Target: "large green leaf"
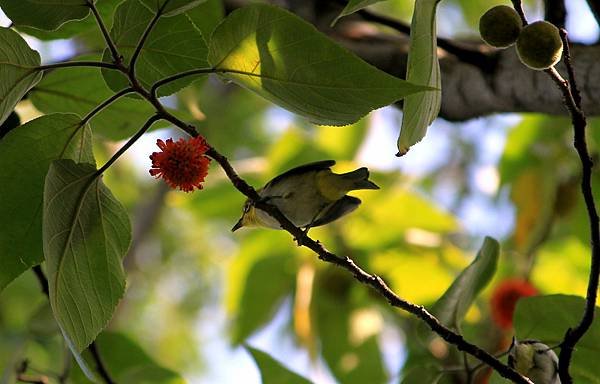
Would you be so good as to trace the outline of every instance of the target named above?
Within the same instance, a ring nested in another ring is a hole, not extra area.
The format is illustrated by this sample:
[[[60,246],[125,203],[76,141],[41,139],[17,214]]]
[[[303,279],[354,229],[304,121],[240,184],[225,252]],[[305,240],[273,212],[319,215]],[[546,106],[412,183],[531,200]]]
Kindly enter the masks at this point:
[[[29,97],[33,104],[41,111],[46,113],[57,112],[65,112],[69,111],[84,116],[102,102],[114,94],[106,85],[98,68],[87,68],[83,67],[73,71],[53,71],[47,74],[30,93]],[[153,107],[145,100],[123,97],[103,110],[89,121],[94,133],[113,140],[119,140],[129,137],[136,132],[155,111]]]
[[[222,0],[208,0],[198,6],[186,12],[186,14],[192,22],[201,32],[203,36],[208,42],[213,31],[218,24],[224,17],[224,8]]]
[[[111,318],[118,302],[124,293],[125,281],[122,259],[128,249],[131,238],[131,229],[126,211],[97,176],[94,165],[82,163],[78,164],[70,160],[57,160],[51,164],[46,178],[44,192],[43,236],[44,252],[47,264],[50,293],[50,302],[57,321],[72,350],[81,351],[91,343]]]
[[[212,66],[223,72],[222,76],[261,95],[269,100],[318,124],[343,125],[353,123],[372,110],[389,104],[410,94],[422,91],[426,88],[396,78],[373,67],[333,42],[309,24],[293,14],[271,5],[254,4],[234,11],[215,29],[211,38],[208,59]]]
[[[85,18],[91,10],[86,4],[86,0],[0,0],[0,6],[4,12],[16,26],[24,25],[45,30],[53,30],[57,28],[62,24],[70,20],[76,20]]]
[[[6,28],[0,28],[0,125],[4,122],[13,110],[15,106],[27,92],[31,88],[41,79],[42,73],[33,69],[40,65],[40,57],[38,53],[30,48],[20,35],[16,32]]]
[[[83,32],[88,31],[94,28],[98,28],[96,20],[93,14],[89,13],[84,19],[78,20],[70,20],[60,25],[57,29],[50,31],[43,30],[23,25],[16,25],[18,30],[42,40],[47,40],[66,39],[80,34]],[[96,7],[103,21],[107,25],[111,25],[114,10],[119,3],[124,0],[101,0],[96,2]],[[99,29],[96,34],[100,35]]]
[[[332,25],[336,23],[340,18],[351,14],[360,10],[370,5],[371,5],[384,0],[349,0],[344,8],[341,12],[336,18],[333,22]]]
[[[433,313],[443,325],[458,328],[467,311],[481,290],[487,285],[494,275],[497,265],[499,254],[499,243],[494,239],[486,237],[483,244],[472,263],[464,270],[460,274],[440,299],[436,303],[432,309]]]
[[[537,339],[551,346],[558,345],[562,340],[567,329],[577,325],[583,313],[586,300],[578,296],[558,295],[521,298],[517,303],[514,318],[515,331],[518,339]],[[600,321],[597,317],[588,331],[576,346],[570,368],[574,382],[586,384],[591,383],[596,384],[600,383],[600,366],[597,361],[600,354]],[[600,307],[596,307],[596,313],[600,312]]]
[[[441,0],[416,0],[411,26],[410,44],[406,79],[411,82],[430,86],[438,89],[424,92],[406,97],[404,101],[401,131],[398,140],[399,155],[405,154],[411,146],[418,142],[425,136],[427,128],[438,115],[441,104],[441,81],[439,64],[437,56],[436,25],[435,19],[437,3]]]
[[[38,118],[9,132],[0,142],[0,211],[0,217],[7,219],[0,220],[0,290],[27,269],[43,261],[42,244],[42,204],[44,179],[51,161],[61,158],[70,158],[79,161],[93,162],[93,156],[91,150],[91,133],[88,127],[80,127],[80,118],[72,114],[52,114]]]
[[[309,384],[312,382],[293,372],[288,369],[279,362],[266,353],[247,345],[246,348],[255,361],[260,371],[263,384]]]
[[[136,67],[136,73],[142,85],[148,88],[157,81],[171,75],[193,69],[208,67],[206,44],[199,30],[194,26],[186,15],[178,15],[170,18],[161,18],[157,23],[148,37],[141,52]],[[146,27],[153,17],[152,12],[137,0],[127,0],[118,7],[115,14],[113,26],[110,33],[119,51],[123,55],[126,62],[130,59]],[[104,69],[102,71],[105,81],[112,90],[117,91],[128,86],[128,81],[123,74]],[[199,76],[189,76],[163,86],[159,89],[158,96],[165,96],[173,93],[190,83]],[[104,53],[103,60],[111,63],[112,58],[107,48]]]
[[[177,15],[193,8],[206,1],[207,0],[141,0],[142,3],[147,7],[155,14],[160,10],[162,16],[172,16]]]

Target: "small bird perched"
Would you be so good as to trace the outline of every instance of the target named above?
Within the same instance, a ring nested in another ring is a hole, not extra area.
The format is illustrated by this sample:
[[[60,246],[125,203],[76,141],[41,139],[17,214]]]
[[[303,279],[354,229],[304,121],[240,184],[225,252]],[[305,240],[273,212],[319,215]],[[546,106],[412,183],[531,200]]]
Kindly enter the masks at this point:
[[[377,185],[368,180],[369,172],[367,168],[363,167],[345,174],[334,174],[330,168],[335,164],[335,160],[325,160],[299,166],[275,177],[257,192],[263,201],[273,204],[296,226],[302,228],[307,232],[309,228],[327,224],[355,210],[361,203],[360,199],[345,194],[349,191],[363,189],[380,189]],[[253,201],[249,199],[245,203],[242,216],[232,229],[234,231],[244,226],[257,226],[281,229],[280,224],[265,211],[255,208]]]
[[[548,346],[536,340],[524,340],[519,342],[515,337],[509,350],[508,363],[509,366],[528,378],[535,384],[561,384],[558,372],[558,358],[554,351]]]

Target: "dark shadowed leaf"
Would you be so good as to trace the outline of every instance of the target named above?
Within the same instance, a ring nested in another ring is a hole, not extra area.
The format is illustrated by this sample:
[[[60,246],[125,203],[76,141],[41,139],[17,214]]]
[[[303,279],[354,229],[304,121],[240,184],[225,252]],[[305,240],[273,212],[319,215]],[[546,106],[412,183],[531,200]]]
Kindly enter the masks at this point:
[[[401,131],[398,140],[399,155],[405,154],[411,146],[418,142],[425,136],[427,128],[438,115],[441,104],[441,81],[439,64],[437,56],[436,25],[435,19],[438,0],[423,0],[416,2],[411,25],[411,35],[406,79],[411,82],[430,86],[438,90],[428,91],[409,96],[404,101]]]
[[[577,296],[561,295],[551,295],[547,296],[527,297],[518,300],[514,316],[514,325],[518,339],[538,339],[550,346],[556,346],[561,342],[567,329],[576,326],[579,322],[585,306],[585,299]],[[591,327],[576,346],[570,368],[575,383],[591,383],[596,384],[600,383],[600,366],[597,361],[600,354],[600,320],[596,317]],[[596,314],[600,309],[596,305]]]
[[[16,26],[24,25],[44,30],[53,30],[57,28],[62,24],[70,20],[77,20],[85,18],[91,10],[86,4],[86,0],[0,0],[0,6],[4,12]]]
[[[319,32],[314,27],[293,14],[274,6],[255,4],[234,11],[216,28],[211,38],[209,50],[209,61],[213,67],[226,72],[221,75],[261,95],[271,101],[318,124],[343,125],[353,123],[372,110],[389,104],[408,95],[425,90],[420,86],[406,82],[385,73],[368,64],[335,43]]]
[[[311,382],[296,373],[292,372],[278,361],[272,358],[269,354],[249,346],[245,346],[255,361],[260,371],[263,384],[310,384]]]
[[[98,68],[78,68],[77,71],[53,71],[47,74],[30,93],[30,98],[33,104],[41,111],[46,113],[57,112],[65,112],[69,111],[84,116],[102,102],[114,94],[106,85]],[[134,134],[155,111],[153,107],[146,101],[138,98],[122,97],[103,110],[90,120],[90,125],[94,133],[113,140],[119,140],[129,137]],[[82,57],[81,60],[88,59],[94,59],[94,57]]]
[[[207,47],[201,33],[192,23],[186,15],[179,15],[169,18],[161,18],[156,24],[145,43],[136,66],[136,73],[142,85],[148,88],[155,82],[165,77],[189,70],[209,67],[206,59],[207,53]],[[120,53],[124,56],[125,62],[129,61],[143,32],[153,16],[151,11],[136,0],[127,0],[117,8],[114,19],[114,23],[110,33]],[[103,69],[102,73],[106,82],[112,90],[118,91],[128,86],[128,82],[123,74]],[[171,94],[191,83],[197,76],[189,76],[163,86],[159,89],[158,94],[164,96]],[[109,51],[105,50],[103,60],[110,63],[112,59]]]
[[[38,53],[30,48],[22,37],[16,32],[6,28],[0,28],[0,125],[4,122],[12,112],[15,106],[27,92],[31,88],[41,79],[42,73],[34,69],[40,65],[40,57]]]
[[[44,180],[51,162],[62,157],[79,161],[94,162],[91,150],[91,133],[88,127],[79,127],[80,118],[73,114],[51,114],[31,121],[11,131],[0,142],[0,211],[0,216],[11,220],[0,220],[0,290],[27,269],[43,261],[42,244],[42,207]]]
[[[98,27],[94,15],[90,13],[84,19],[78,20],[71,20],[64,23],[54,30],[48,31],[22,25],[18,25],[16,26],[19,31],[35,37],[42,40],[46,40],[67,39]],[[116,6],[124,0],[102,0],[100,1],[96,1],[95,5],[103,21],[107,25],[112,25],[112,17]]]
[[[482,246],[474,260],[456,279],[440,299],[436,303],[432,309],[432,313],[439,319],[442,324],[455,328],[459,328],[461,322],[473,302],[479,293],[489,282],[493,276],[496,270],[499,254],[499,243],[494,239],[486,237]]]
[[[177,15],[193,8],[206,1],[207,0],[141,0],[142,3],[155,14],[160,10],[161,14],[162,15],[167,17]]]
[[[19,126],[21,123],[19,115],[14,111],[12,111],[9,115],[7,119],[0,125],[0,140],[9,132],[13,129]]]
[[[51,164],[46,178],[44,192],[43,236],[44,250],[47,265],[51,305],[58,323],[71,349],[80,352],[91,343],[111,318],[118,302],[124,293],[125,281],[122,259],[128,249],[131,238],[131,229],[126,211],[97,176],[94,165],[82,163],[78,164],[71,160],[57,160]]]

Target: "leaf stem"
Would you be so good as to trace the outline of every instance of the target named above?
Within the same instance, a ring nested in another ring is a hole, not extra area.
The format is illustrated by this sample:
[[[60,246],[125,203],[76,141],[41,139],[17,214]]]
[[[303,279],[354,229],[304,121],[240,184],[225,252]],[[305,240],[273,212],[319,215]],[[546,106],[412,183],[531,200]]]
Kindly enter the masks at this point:
[[[140,130],[125,143],[105,164],[95,173],[95,177],[99,176],[105,171],[126,151],[150,128],[153,124],[161,118],[159,114],[155,114],[146,121]]]
[[[87,5],[91,10],[101,31],[101,32],[113,58],[114,63],[117,67],[122,65],[123,57],[119,53],[114,42],[113,41],[97,9],[93,0],[86,0]]]
[[[168,83],[173,82],[182,78],[199,74],[205,74],[214,73],[218,71],[214,68],[198,68],[200,69],[195,69],[175,74],[176,75],[169,76],[158,81],[151,86],[150,93],[152,97],[157,97],[156,94],[159,87]]]
[[[136,63],[139,56],[140,55],[146,40],[154,27],[162,15],[163,8],[168,4],[168,1],[165,1],[154,16],[150,22],[146,27],[136,46],[135,50],[130,60],[129,65],[129,74],[130,78],[135,78],[135,73]]]
[[[98,352],[96,346],[95,341],[93,341],[88,348],[89,349],[96,364],[98,372],[105,382],[107,384],[115,384],[115,381],[111,377],[106,369]],[[31,267],[34,273],[39,282],[43,293],[49,298],[50,298],[48,281],[40,265],[38,265]]]
[[[91,118],[118,99],[127,94],[134,92],[133,88],[129,87],[122,90],[114,94],[103,102],[97,106],[86,115],[82,119],[80,124],[83,125],[87,123]]]
[[[60,62],[51,64],[41,65],[35,68],[35,70],[42,71],[58,68],[77,67],[98,67],[116,70],[119,70],[119,68],[116,64],[103,62],[89,61],[69,61],[65,62]]]

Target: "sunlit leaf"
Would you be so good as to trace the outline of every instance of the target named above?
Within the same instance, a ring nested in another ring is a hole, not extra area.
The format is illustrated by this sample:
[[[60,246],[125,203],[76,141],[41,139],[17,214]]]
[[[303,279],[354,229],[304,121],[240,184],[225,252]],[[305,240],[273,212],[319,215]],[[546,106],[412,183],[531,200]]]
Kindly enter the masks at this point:
[[[184,14],[167,18],[162,18],[157,22],[142,48],[136,67],[138,80],[147,88],[160,79],[188,70],[209,67],[206,60],[207,52],[206,44],[200,32]],[[153,16],[151,11],[136,0],[126,0],[117,8],[114,19],[114,23],[110,33],[119,51],[124,57],[125,63],[130,60],[142,35]],[[112,90],[118,91],[128,86],[128,81],[123,74],[103,69],[102,73],[106,82]],[[173,93],[195,80],[199,76],[189,76],[165,85],[158,89],[158,96],[165,96]],[[104,61],[109,62],[113,61],[107,48],[103,56]]]
[[[563,340],[566,330],[578,324],[584,311],[585,299],[577,296],[559,295],[552,295],[548,296],[528,297],[518,300],[514,316],[514,325],[518,339],[537,339],[551,346],[557,346]],[[597,357],[600,353],[600,321],[596,317],[590,328],[576,346],[570,366],[570,370],[575,383],[600,383],[600,368]],[[600,310],[597,306],[596,312]]]
[[[42,73],[33,69],[40,65],[40,57],[37,51],[31,49],[18,33],[7,28],[0,28],[0,125],[4,122],[12,112],[15,106],[27,92],[31,88],[41,79]]]
[[[51,161],[62,157],[82,161],[93,162],[93,156],[91,150],[91,133],[88,127],[80,127],[80,118],[72,114],[51,114],[31,121],[9,132],[0,142],[0,211],[0,217],[8,219],[0,220],[0,290],[27,269],[43,261],[42,244],[42,204],[44,179]]]
[[[45,30],[53,30],[57,28],[62,24],[70,20],[76,20],[85,18],[91,10],[85,0],[0,0],[0,6],[4,12],[16,26],[23,25],[29,26]]]
[[[45,181],[44,198],[43,231],[44,254],[46,259],[50,292],[50,302],[57,321],[72,350],[80,352],[91,343],[111,318],[118,302],[124,293],[125,275],[121,261],[127,250],[131,239],[130,223],[126,212],[97,175],[94,165],[82,163],[78,164],[70,160],[57,160],[51,164]]]
[[[331,41],[302,19],[282,9],[269,5],[255,4],[235,10],[218,26],[212,35],[209,50],[209,61],[213,67],[223,72],[222,76],[261,95],[269,100],[318,124],[344,125],[354,122],[372,110],[389,104],[408,95],[426,89],[387,74],[371,66]]]
[[[448,289],[432,308],[432,312],[442,324],[455,328],[459,328],[460,324],[467,312],[469,308],[479,293],[489,282],[492,278],[496,270],[499,254],[499,243],[494,239],[486,237],[483,244],[472,263],[459,275]]]
[[[435,19],[438,0],[416,0],[411,27],[411,34],[406,81],[430,86],[437,89],[408,96],[404,101],[402,124],[398,144],[399,155],[405,154],[411,146],[418,142],[425,136],[427,128],[438,115],[441,104],[441,81],[439,64],[437,56],[436,24]]]
[[[310,381],[291,371],[278,361],[272,358],[271,356],[264,352],[249,346],[246,346],[246,348],[256,362],[261,374],[263,384],[280,384],[284,383],[289,384],[310,384]]]
[[[207,0],[140,0],[144,5],[154,13],[160,12],[160,14],[166,17],[177,15],[187,11],[197,6],[206,1]]]

